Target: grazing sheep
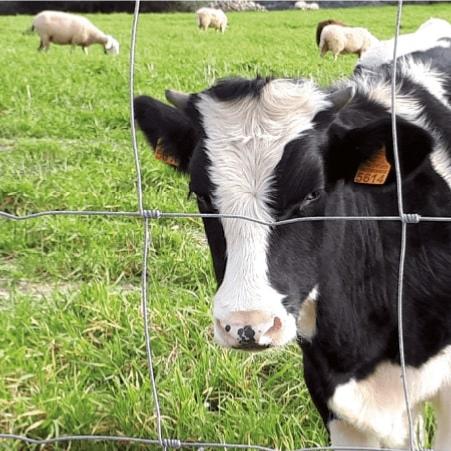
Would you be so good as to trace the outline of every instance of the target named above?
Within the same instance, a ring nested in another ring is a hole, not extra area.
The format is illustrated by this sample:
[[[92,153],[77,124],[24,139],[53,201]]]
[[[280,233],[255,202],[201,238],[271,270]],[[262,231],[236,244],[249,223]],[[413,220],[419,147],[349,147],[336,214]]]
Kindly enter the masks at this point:
[[[227,24],[227,17],[223,11],[219,9],[211,8],[207,7],[203,7],[196,11],[197,19],[199,28],[205,31],[210,27],[223,32],[225,31]]]
[[[81,46],[84,52],[87,53],[87,47],[93,44],[102,44],[106,53],[115,54],[119,54],[119,43],[111,36],[105,34],[96,27],[87,19],[81,16],[55,11],[42,11],[34,17],[32,24],[31,31],[36,31],[40,37],[40,45],[38,50],[42,50],[47,51],[51,43],[63,45]]]
[[[301,0],[302,1],[297,1],[294,6],[295,9],[308,10],[318,10],[319,8],[319,7],[318,3],[313,2],[309,3],[306,2]]]
[[[319,22],[317,25],[316,32],[316,42],[319,47],[321,33],[324,27],[325,27],[332,24],[343,26],[348,26],[343,23],[339,21],[333,19],[330,19]]]
[[[340,53],[356,53],[359,57],[373,45],[378,44],[380,41],[372,35],[369,31],[364,28],[354,27],[344,27],[340,25],[331,24],[324,27],[321,34],[319,47],[322,57],[329,51],[333,53],[335,62]]]

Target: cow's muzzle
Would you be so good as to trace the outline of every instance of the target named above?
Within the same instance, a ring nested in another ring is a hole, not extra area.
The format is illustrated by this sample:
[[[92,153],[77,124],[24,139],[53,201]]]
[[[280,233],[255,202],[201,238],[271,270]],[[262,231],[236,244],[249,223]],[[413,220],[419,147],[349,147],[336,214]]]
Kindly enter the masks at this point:
[[[255,310],[251,311],[241,311],[231,313],[227,318],[215,320],[215,338],[218,343],[223,346],[246,350],[262,350],[279,344],[279,336],[282,330],[282,320],[277,316],[268,315],[266,312]]]

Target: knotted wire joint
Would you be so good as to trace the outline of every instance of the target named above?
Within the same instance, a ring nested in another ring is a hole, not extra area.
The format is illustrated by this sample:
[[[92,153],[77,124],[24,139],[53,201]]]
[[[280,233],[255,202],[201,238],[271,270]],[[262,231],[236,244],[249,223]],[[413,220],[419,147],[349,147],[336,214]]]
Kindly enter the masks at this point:
[[[161,211],[156,209],[152,210],[144,210],[142,211],[142,215],[144,218],[153,219],[160,219],[161,217]]]
[[[401,217],[401,221],[404,223],[419,223],[421,219],[421,216],[418,214],[402,214]]]
[[[161,440],[161,446],[165,447],[166,448],[181,448],[181,441],[177,439],[168,439],[164,438],[162,439]]]

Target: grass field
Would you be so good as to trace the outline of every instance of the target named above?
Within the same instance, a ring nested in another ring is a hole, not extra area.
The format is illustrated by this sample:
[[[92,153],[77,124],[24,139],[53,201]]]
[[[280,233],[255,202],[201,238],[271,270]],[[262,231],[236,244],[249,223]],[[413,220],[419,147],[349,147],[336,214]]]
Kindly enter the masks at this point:
[[[143,229],[140,220],[97,217],[47,217],[23,222],[0,221],[0,432],[19,433],[41,438],[64,434],[119,434],[156,438],[154,407],[146,365],[140,298]],[[31,17],[0,17],[0,210],[18,214],[49,210],[136,210],[135,168],[130,140],[128,84],[131,15],[119,14],[89,16],[101,29],[114,35],[121,42],[121,53],[117,58],[105,56],[98,45],[86,57],[80,49],[53,46],[47,54],[37,53],[38,37],[21,33],[30,25]],[[209,302],[216,287],[200,220],[162,220],[152,224],[153,245],[149,259],[149,291],[154,362],[163,419],[163,436],[189,440],[260,444],[284,449],[327,444],[327,435],[303,385],[300,353],[294,344],[279,352],[248,354],[220,349],[213,344]],[[380,39],[392,37],[395,24],[394,6],[346,9],[229,14],[230,28],[225,34],[197,32],[193,14],[144,14],[140,16],[136,60],[136,94],[145,93],[162,99],[165,88],[189,91],[201,90],[219,78],[230,75],[310,76],[324,85],[351,72],[357,57],[346,55],[334,63],[330,54],[321,61],[314,40],[316,22],[331,17],[368,28]],[[194,201],[188,200],[186,178],[153,160],[143,137],[139,135],[145,207],[169,211],[195,211]],[[410,32],[431,15],[451,20],[451,4],[405,5],[402,33]],[[114,449],[113,444],[73,444],[70,449]],[[0,441],[0,449],[23,449],[20,444]]]

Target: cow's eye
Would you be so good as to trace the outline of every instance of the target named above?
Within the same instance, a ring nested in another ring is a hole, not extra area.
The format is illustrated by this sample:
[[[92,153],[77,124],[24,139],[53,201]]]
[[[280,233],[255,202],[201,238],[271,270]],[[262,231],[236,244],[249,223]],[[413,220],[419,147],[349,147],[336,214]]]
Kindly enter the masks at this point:
[[[315,190],[317,191],[313,191],[306,195],[302,201],[298,206],[298,211],[301,212],[308,206],[319,199],[321,192],[320,190]]]
[[[304,209],[312,203],[316,201],[320,198],[323,190],[319,190],[313,191],[306,195],[301,202],[294,203],[285,207],[283,211],[278,215],[278,220],[280,221],[292,218],[297,217],[305,214]]]
[[[318,199],[320,195],[320,191],[318,190],[316,191],[314,191],[306,195],[303,201],[304,206],[305,205]]]

